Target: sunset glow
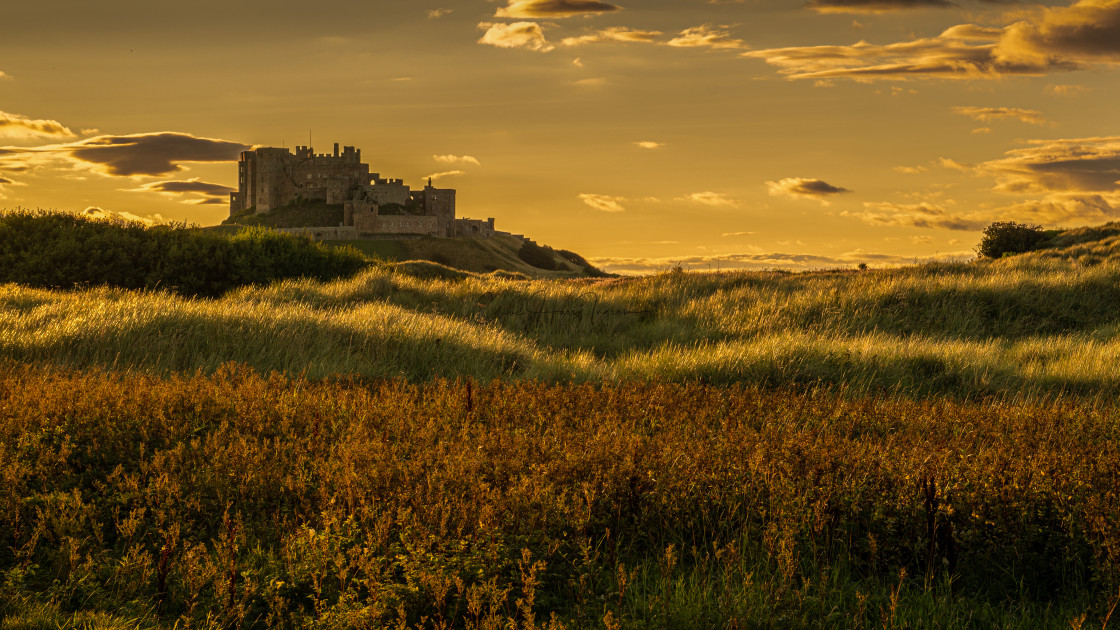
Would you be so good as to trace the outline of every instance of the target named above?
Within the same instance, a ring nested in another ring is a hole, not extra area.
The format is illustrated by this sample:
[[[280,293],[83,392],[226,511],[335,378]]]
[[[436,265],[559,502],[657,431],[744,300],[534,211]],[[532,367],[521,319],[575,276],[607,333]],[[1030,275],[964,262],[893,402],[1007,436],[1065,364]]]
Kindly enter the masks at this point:
[[[420,188],[428,178],[456,191],[460,216],[494,217],[498,228],[579,253],[610,272],[645,273],[681,264],[695,269],[856,267],[971,257],[983,226],[1001,219],[1060,227],[1102,223],[1120,218],[1120,0],[1085,0],[1032,3],[990,0],[442,0],[423,2],[199,2],[138,8],[134,2],[16,2],[6,8],[0,58],[0,208],[41,208],[213,225],[229,216],[229,193],[237,188],[237,156],[252,147],[353,145],[373,170]]]

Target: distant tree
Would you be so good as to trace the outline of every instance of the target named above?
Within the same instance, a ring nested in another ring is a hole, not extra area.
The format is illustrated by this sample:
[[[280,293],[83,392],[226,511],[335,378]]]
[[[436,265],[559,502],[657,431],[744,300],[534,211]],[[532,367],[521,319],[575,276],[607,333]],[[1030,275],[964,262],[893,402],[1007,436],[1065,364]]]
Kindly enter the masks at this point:
[[[988,258],[999,258],[1007,254],[1022,253],[1036,249],[1045,241],[1047,237],[1041,226],[1022,224],[1010,221],[994,222],[984,230],[984,235],[976,250],[979,255]]]

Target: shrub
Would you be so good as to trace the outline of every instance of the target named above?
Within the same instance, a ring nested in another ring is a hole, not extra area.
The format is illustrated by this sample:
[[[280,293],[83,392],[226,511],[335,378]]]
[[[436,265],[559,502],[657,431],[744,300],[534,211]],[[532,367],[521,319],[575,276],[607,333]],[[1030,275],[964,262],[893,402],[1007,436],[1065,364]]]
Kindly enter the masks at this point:
[[[984,236],[977,248],[977,253],[981,256],[991,258],[999,258],[1007,254],[1021,253],[1037,249],[1039,245],[1047,240],[1047,235],[1039,225],[1020,224],[1012,221],[991,223],[984,231]]]
[[[531,241],[526,240],[518,252],[518,256],[525,262],[540,269],[551,270],[555,269],[556,265],[550,248],[543,247]]]
[[[305,237],[297,237],[258,227],[244,229],[231,236],[177,225],[146,227],[143,223],[94,219],[66,213],[16,211],[0,213],[0,283],[11,282],[39,288],[69,288],[85,286],[109,286],[127,289],[166,289],[185,296],[217,297],[230,289],[250,284],[261,284],[284,278],[307,277],[326,280],[352,275],[370,263],[357,250],[328,248]]]

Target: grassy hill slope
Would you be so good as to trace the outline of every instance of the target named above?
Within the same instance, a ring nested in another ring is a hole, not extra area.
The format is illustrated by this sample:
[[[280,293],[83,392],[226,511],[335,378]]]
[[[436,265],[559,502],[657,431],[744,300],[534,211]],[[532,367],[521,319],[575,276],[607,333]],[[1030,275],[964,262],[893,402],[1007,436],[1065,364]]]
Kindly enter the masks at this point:
[[[371,257],[390,262],[429,261],[457,269],[477,273],[500,271],[524,274],[533,278],[596,277],[605,275],[577,255],[567,252],[563,255],[549,248],[548,257],[552,260],[542,268],[529,263],[517,254],[525,242],[508,234],[500,234],[488,239],[455,238],[451,239],[422,238],[418,239],[371,239],[336,241],[325,243],[334,246],[350,246]],[[343,218],[343,205],[313,201],[301,201],[259,215],[249,211],[231,217],[218,226],[209,229],[222,232],[236,230],[238,226],[258,226],[282,228],[329,226],[341,225]]]
[[[117,366],[157,372],[214,370],[226,361],[244,362],[259,370],[323,376],[339,373],[368,377],[401,376],[418,381],[439,376],[493,378],[702,380],[711,383],[757,382],[771,385],[818,383],[863,390],[967,397],[1072,394],[1089,396],[1120,393],[1120,309],[1120,262],[1106,228],[1103,239],[993,260],[876,270],[793,274],[781,272],[668,273],[647,277],[594,280],[521,279],[457,272],[431,262],[372,267],[350,279],[327,282],[292,280],[266,287],[244,288],[212,301],[110,290],[58,293],[9,285],[0,290],[0,357],[78,367]],[[459,243],[462,259],[502,244],[502,239]],[[424,246],[423,241],[399,241],[393,247]],[[1084,239],[1076,230],[1067,238]]]

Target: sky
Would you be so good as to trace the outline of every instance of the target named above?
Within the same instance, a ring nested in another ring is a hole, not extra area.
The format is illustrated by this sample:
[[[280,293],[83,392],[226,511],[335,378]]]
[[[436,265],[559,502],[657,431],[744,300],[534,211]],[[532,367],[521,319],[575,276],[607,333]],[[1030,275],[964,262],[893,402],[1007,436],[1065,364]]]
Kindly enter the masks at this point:
[[[256,146],[357,146],[373,171],[420,187],[427,177],[457,192],[458,216],[495,219],[498,228],[581,254],[609,271],[649,274],[679,265],[692,269],[846,268],[970,258],[985,226],[1000,220],[1067,228],[1120,218],[1120,0],[1034,2],[1003,0],[319,0],[152,2],[42,0],[5,6],[0,41],[0,209],[37,208],[213,226],[228,217],[238,153]]]

